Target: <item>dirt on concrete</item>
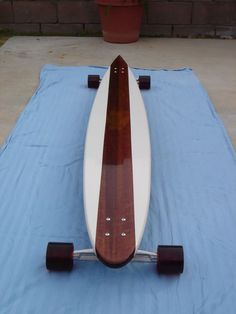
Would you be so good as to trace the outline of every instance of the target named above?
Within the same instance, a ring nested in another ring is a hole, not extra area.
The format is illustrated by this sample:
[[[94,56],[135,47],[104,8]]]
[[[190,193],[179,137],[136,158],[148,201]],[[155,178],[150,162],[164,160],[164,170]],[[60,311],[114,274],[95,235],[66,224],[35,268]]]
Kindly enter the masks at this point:
[[[0,46],[2,46],[9,38],[9,36],[1,36],[0,34]]]

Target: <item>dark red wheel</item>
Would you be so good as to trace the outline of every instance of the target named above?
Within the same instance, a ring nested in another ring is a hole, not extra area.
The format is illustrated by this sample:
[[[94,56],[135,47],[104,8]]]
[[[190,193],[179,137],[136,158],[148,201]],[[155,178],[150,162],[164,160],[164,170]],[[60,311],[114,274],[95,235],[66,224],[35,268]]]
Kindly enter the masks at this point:
[[[88,88],[98,88],[100,83],[100,76],[98,75],[88,75]]]
[[[150,76],[139,76],[138,82],[140,90],[141,89],[150,89],[151,84],[151,80]]]
[[[172,246],[160,245],[162,246],[158,246],[158,253],[157,251],[158,256],[157,269],[158,273],[163,274],[179,274],[183,272],[184,264],[184,256],[183,247],[181,246]]]
[[[59,271],[71,271],[73,267],[73,254],[74,248],[73,243],[65,243],[49,242],[47,247],[46,258],[46,266],[48,270]]]

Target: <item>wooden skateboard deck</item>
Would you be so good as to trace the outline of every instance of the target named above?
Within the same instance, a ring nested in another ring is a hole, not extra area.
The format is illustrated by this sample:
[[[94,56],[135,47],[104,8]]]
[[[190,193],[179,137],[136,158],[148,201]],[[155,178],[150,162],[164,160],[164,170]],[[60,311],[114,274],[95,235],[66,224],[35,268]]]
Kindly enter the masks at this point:
[[[135,250],[134,202],[133,191],[132,157],[131,144],[131,131],[128,76],[128,67],[120,57],[111,66],[109,86],[103,151],[102,169],[99,200],[97,221],[96,240],[95,245],[97,256],[107,264],[112,265],[119,265],[125,263],[133,257]]]
[[[91,242],[97,256],[102,262],[111,267],[119,267],[124,265],[132,259],[140,243],[144,229],[148,212],[150,189],[150,169],[151,165],[149,131],[145,109],[137,83],[131,71],[124,60],[119,56],[115,60],[106,73],[98,89],[90,116],[86,137],[84,161],[84,202],[87,227]]]

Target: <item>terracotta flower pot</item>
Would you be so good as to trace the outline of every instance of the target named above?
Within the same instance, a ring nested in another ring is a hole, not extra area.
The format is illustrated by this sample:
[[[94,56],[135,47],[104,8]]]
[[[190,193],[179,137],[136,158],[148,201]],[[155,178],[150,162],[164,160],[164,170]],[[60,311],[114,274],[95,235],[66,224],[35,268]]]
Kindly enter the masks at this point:
[[[103,36],[105,41],[113,43],[129,43],[137,41],[139,38],[140,31],[143,13],[143,6],[136,0],[96,0],[97,5],[98,5],[101,22]]]

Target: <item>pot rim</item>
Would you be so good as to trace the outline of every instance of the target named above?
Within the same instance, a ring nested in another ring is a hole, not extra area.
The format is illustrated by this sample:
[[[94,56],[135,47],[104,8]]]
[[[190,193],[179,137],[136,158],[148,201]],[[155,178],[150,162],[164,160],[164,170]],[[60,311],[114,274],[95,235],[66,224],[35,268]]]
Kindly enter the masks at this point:
[[[140,0],[95,0],[96,4],[100,5],[109,6],[138,6],[143,5],[140,2]]]

